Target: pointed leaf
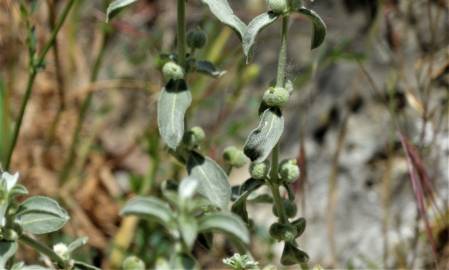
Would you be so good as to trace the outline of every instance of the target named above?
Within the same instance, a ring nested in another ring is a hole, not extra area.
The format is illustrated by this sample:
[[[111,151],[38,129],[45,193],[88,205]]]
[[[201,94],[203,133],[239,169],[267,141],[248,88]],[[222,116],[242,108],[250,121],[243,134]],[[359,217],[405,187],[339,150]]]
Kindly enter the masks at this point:
[[[67,212],[54,200],[50,198],[42,196],[35,196],[26,200],[19,206],[16,218],[21,225],[24,231],[30,232],[34,234],[43,234],[53,232],[61,229],[70,218]]]
[[[195,71],[208,75],[212,77],[219,77],[223,76],[226,72],[227,71],[220,70],[212,63],[208,61],[200,60],[194,62],[194,67]]]
[[[248,245],[250,241],[249,236],[249,232],[246,226],[243,222],[237,215],[227,212],[217,212],[208,214],[200,218],[199,225],[199,231],[218,231],[226,234]]]
[[[0,243],[0,269],[6,269],[6,265],[9,259],[13,257],[14,257],[15,254],[17,250],[17,243],[13,241],[9,241],[1,240]]]
[[[264,184],[264,180],[260,180],[252,179],[252,178],[245,181],[245,182],[240,188],[240,197],[236,200],[232,206],[231,211],[241,217],[243,221],[247,223],[249,222],[249,218],[246,207],[246,204],[248,196],[254,191],[260,187]]]
[[[208,157],[204,157],[200,154],[192,151],[188,157],[187,166],[189,175],[199,180],[198,192],[209,200],[214,205],[222,209],[227,209],[231,195],[231,189],[226,175],[222,168],[214,161]]]
[[[202,0],[202,2],[208,6],[210,10],[218,20],[227,25],[237,32],[242,39],[246,28],[246,24],[238,17],[234,13],[227,0]]]
[[[248,58],[250,51],[255,42],[257,36],[259,32],[263,30],[266,27],[275,21],[279,16],[275,14],[272,12],[266,12],[254,18],[249,24],[244,33],[242,41],[243,50],[246,57]]]
[[[324,22],[318,14],[314,11],[310,9],[304,8],[306,7],[302,7],[298,9],[298,12],[306,16],[312,21],[313,25],[313,36],[311,45],[311,49],[314,49],[320,46],[323,42],[325,38],[327,29],[326,30],[326,26]]]
[[[101,270],[101,269],[94,266],[81,261],[75,261],[74,264],[74,269],[77,270]]]
[[[280,110],[276,108],[270,108],[265,110],[261,116],[259,124],[257,128],[252,131],[248,137],[244,147],[244,153],[254,162],[263,162],[269,155],[274,147],[278,142],[282,134],[284,127],[284,119]]]
[[[163,224],[168,224],[173,217],[171,212],[172,212],[170,208],[167,204],[160,200],[156,198],[152,197],[143,197],[139,196],[134,198],[127,202],[121,211],[121,215],[135,215],[144,218],[151,219],[155,219]]]
[[[157,106],[157,115],[159,132],[164,141],[171,149],[175,150],[182,140],[184,133],[184,120],[185,114],[191,103],[192,97],[190,92],[184,80],[175,81],[171,80],[167,84],[162,90]]]
[[[120,12],[121,10],[137,1],[138,0],[116,0],[109,4],[109,5],[107,9],[106,19],[106,23],[107,22]]]
[[[87,244],[88,240],[88,237],[84,236],[85,237],[80,237],[75,240],[76,241],[71,242],[68,246],[68,250],[70,253],[74,251],[82,246]]]
[[[184,214],[179,217],[179,226],[181,233],[183,239],[186,245],[191,249],[197,237],[198,228],[198,224],[196,218],[192,215],[188,215]]]

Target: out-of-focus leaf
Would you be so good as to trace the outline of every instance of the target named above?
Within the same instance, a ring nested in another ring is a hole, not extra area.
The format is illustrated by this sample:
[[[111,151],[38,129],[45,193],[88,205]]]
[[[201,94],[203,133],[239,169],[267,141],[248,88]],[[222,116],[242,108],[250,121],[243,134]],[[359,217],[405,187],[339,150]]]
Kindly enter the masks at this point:
[[[101,270],[101,269],[94,266],[81,261],[75,261],[74,264],[74,269],[77,270]]]
[[[83,236],[85,237],[80,237],[75,240],[76,241],[71,242],[68,246],[68,251],[71,252],[72,252],[84,245],[86,245],[88,241],[88,237],[87,237]]]
[[[158,101],[157,108],[157,116],[159,132],[164,141],[171,149],[175,150],[183,139],[185,122],[184,120],[185,114],[192,101],[191,93],[186,85],[185,81],[181,80],[176,81],[170,80],[164,88],[163,88]]]
[[[198,180],[192,177],[185,177],[181,182],[179,186],[178,191],[180,198],[184,199],[188,199],[192,197],[197,189],[199,184]]]
[[[284,249],[281,258],[281,263],[284,265],[291,265],[304,263],[308,261],[309,260],[309,256],[303,251],[296,247],[293,243],[287,242],[286,242],[284,246]]]
[[[200,218],[199,223],[199,231],[218,231],[226,234],[246,244],[249,244],[249,232],[246,226],[243,222],[237,215],[227,212],[214,212],[206,215]]]
[[[202,2],[206,4],[217,19],[223,23],[227,25],[237,32],[240,38],[242,38],[244,34],[246,28],[246,24],[238,17],[234,13],[227,0],[202,0]]]
[[[150,219],[154,219],[164,224],[168,224],[173,217],[172,212],[170,208],[167,204],[160,200],[156,198],[152,197],[143,197],[139,196],[134,198],[127,202],[121,211],[121,215],[135,215],[143,218]]]
[[[21,204],[20,205],[16,217],[18,221],[21,225],[23,230],[35,234],[43,234],[56,231],[62,228],[70,218],[67,212],[54,200],[50,198],[42,196],[35,196],[28,199]]]
[[[195,241],[197,237],[198,228],[198,224],[196,219],[195,216],[191,215],[184,214],[179,217],[179,226],[183,240],[189,248],[192,248]]]
[[[278,142],[282,134],[284,127],[284,119],[281,112],[278,108],[269,108],[264,111],[260,119],[258,127],[251,132],[246,141],[244,148],[244,153],[254,162],[263,162],[269,155],[274,147]]]
[[[231,189],[226,175],[222,168],[213,160],[193,151],[189,155],[187,165],[189,175],[198,180],[199,182],[198,192],[209,200],[214,205],[222,209],[227,209],[231,195]]]
[[[14,257],[15,254],[17,250],[17,243],[13,241],[9,241],[1,240],[0,243],[0,269],[6,269],[6,265],[9,259],[13,257]]]
[[[266,12],[264,13],[259,15],[252,20],[249,24],[244,33],[242,40],[242,44],[244,53],[246,57],[247,59],[248,57],[251,49],[255,42],[257,36],[259,32],[263,30],[266,27],[275,21],[279,16],[275,14],[272,12]]]
[[[106,16],[106,22],[107,22],[120,12],[123,9],[137,1],[138,0],[114,0],[116,1],[111,2],[108,7],[107,9]]]
[[[296,10],[298,11],[298,12],[304,15],[310,19],[313,24],[313,36],[311,44],[311,49],[314,49],[320,46],[323,42],[325,38],[327,29],[326,30],[326,26],[324,22],[318,14],[314,11],[310,9],[304,8],[306,7],[302,7]]]
[[[220,70],[212,63],[208,61],[200,60],[194,62],[194,67],[195,71],[208,75],[212,77],[219,77],[223,76],[226,72],[227,71]]]
[[[260,187],[264,184],[264,180],[260,180],[252,179],[252,178],[245,181],[245,183],[239,188],[241,189],[240,193],[240,197],[236,200],[232,206],[231,211],[236,214],[242,218],[244,222],[248,223],[249,219],[246,204],[248,196],[254,191]]]

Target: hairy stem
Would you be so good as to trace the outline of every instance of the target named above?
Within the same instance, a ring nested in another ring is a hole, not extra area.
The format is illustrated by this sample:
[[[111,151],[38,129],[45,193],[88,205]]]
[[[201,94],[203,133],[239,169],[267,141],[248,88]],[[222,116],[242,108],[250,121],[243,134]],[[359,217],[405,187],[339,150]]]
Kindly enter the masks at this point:
[[[33,63],[31,66],[26,89],[25,94],[22,100],[18,118],[14,130],[11,143],[5,164],[5,170],[9,170],[10,165],[13,153],[16,146],[22,124],[23,118],[25,114],[29,99],[31,95],[35,79],[37,74],[39,70],[42,66],[44,62],[46,56],[49,51],[55,43],[56,38],[70,11],[74,3],[78,0],[70,0],[64,8],[60,17],[57,23],[52,31],[50,38],[45,45],[36,62],[31,62]]]
[[[282,19],[282,24],[281,41],[281,45],[278,58],[278,64],[277,75],[276,86],[279,87],[284,87],[286,74],[287,56],[287,48],[288,28],[289,17],[285,15]]]
[[[46,246],[38,241],[24,234],[20,236],[20,241],[26,245],[30,246],[32,248],[42,254],[48,257],[54,262],[55,262],[58,267],[58,269],[65,269],[66,265],[65,261],[50,248]]]
[[[177,54],[178,60],[180,65],[185,68],[186,60],[186,37],[186,33],[185,4],[185,0],[177,0]]]

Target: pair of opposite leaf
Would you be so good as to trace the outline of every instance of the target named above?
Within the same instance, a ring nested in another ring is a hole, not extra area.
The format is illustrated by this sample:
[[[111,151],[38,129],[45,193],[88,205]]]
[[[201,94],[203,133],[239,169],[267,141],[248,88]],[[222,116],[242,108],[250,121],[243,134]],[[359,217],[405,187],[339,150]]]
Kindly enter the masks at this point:
[[[268,11],[261,14],[254,18],[247,26],[234,12],[227,0],[200,0],[209,7],[210,10],[218,20],[232,28],[238,35],[242,41],[243,50],[246,57],[248,56],[259,32],[282,16],[284,14],[279,14],[272,11]],[[301,14],[310,19],[313,24],[313,36],[311,44],[312,49],[316,48],[321,45],[324,40],[326,33],[326,25],[316,12],[301,5],[301,1],[293,0],[291,6],[292,10]],[[106,21],[108,21],[117,14],[124,8],[137,1],[138,0],[115,0],[108,6],[107,11]]]

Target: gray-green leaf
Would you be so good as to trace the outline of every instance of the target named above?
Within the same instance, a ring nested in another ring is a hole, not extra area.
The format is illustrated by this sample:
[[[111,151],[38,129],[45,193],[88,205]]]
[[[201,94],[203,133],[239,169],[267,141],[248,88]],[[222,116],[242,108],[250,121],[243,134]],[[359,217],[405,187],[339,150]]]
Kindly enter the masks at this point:
[[[109,5],[107,9],[106,19],[106,23],[107,22],[120,12],[121,10],[137,1],[138,0],[116,0],[109,4]]]
[[[324,22],[318,14],[314,11],[310,9],[304,8],[306,7],[302,7],[298,9],[298,12],[306,16],[312,21],[313,25],[313,36],[311,44],[311,49],[314,49],[320,46],[323,42],[325,38],[327,29],[326,30],[326,26]]]
[[[53,232],[61,229],[70,218],[67,212],[54,200],[50,198],[42,196],[34,196],[23,202],[19,207],[16,218],[21,225],[24,231],[30,232],[34,234],[43,234]]]
[[[244,148],[244,153],[254,162],[262,162],[267,158],[274,147],[278,142],[282,134],[284,127],[284,119],[281,112],[278,108],[270,108],[265,110],[261,116],[260,121],[258,127],[251,132],[246,141]]]
[[[198,224],[196,219],[195,216],[188,214],[182,214],[179,218],[178,222],[179,224],[180,231],[183,239],[186,245],[191,249],[197,237],[198,228]]]
[[[275,14],[272,12],[266,12],[254,18],[249,24],[244,33],[242,40],[242,44],[244,53],[247,58],[253,45],[254,45],[256,38],[259,32],[263,30],[266,27],[275,21],[279,16]]]
[[[246,226],[243,222],[237,215],[227,212],[214,212],[206,215],[200,218],[199,225],[199,231],[219,231],[239,240],[248,245],[250,241],[249,236],[249,232]]]
[[[246,24],[238,17],[234,13],[227,0],[202,0],[202,2],[206,4],[214,15],[219,20],[223,23],[229,26],[237,32],[242,39],[246,28]]]
[[[165,225],[169,223],[172,218],[171,210],[169,206],[165,203],[157,198],[151,197],[139,197],[134,198],[127,202],[121,211],[121,215],[134,215],[145,218],[151,219],[155,219]]]
[[[6,241],[2,240],[1,242],[0,240],[0,269],[5,269],[5,267],[7,263],[10,258],[14,257],[15,254],[17,250],[17,243],[12,241]]]
[[[175,150],[182,140],[184,133],[184,120],[185,114],[192,101],[192,96],[184,80],[175,81],[171,80],[167,84],[162,90],[159,99],[157,107],[157,116],[159,132],[164,141],[171,149]]]
[[[226,72],[227,71],[220,70],[212,63],[208,61],[200,60],[194,62],[194,67],[195,71],[208,75],[212,77],[219,77],[223,76]]]
[[[75,261],[74,264],[74,269],[77,270],[101,270],[101,269],[94,266],[81,261]]]
[[[187,166],[189,175],[198,180],[199,182],[198,192],[209,200],[213,204],[223,209],[227,209],[231,196],[231,188],[226,175],[222,168],[214,161],[208,157],[204,157],[200,154],[192,151],[188,157]]]
[[[75,241],[74,241],[69,244],[68,246],[68,250],[70,253],[74,251],[84,245],[87,244],[88,240],[88,237],[85,236],[77,238]]]

